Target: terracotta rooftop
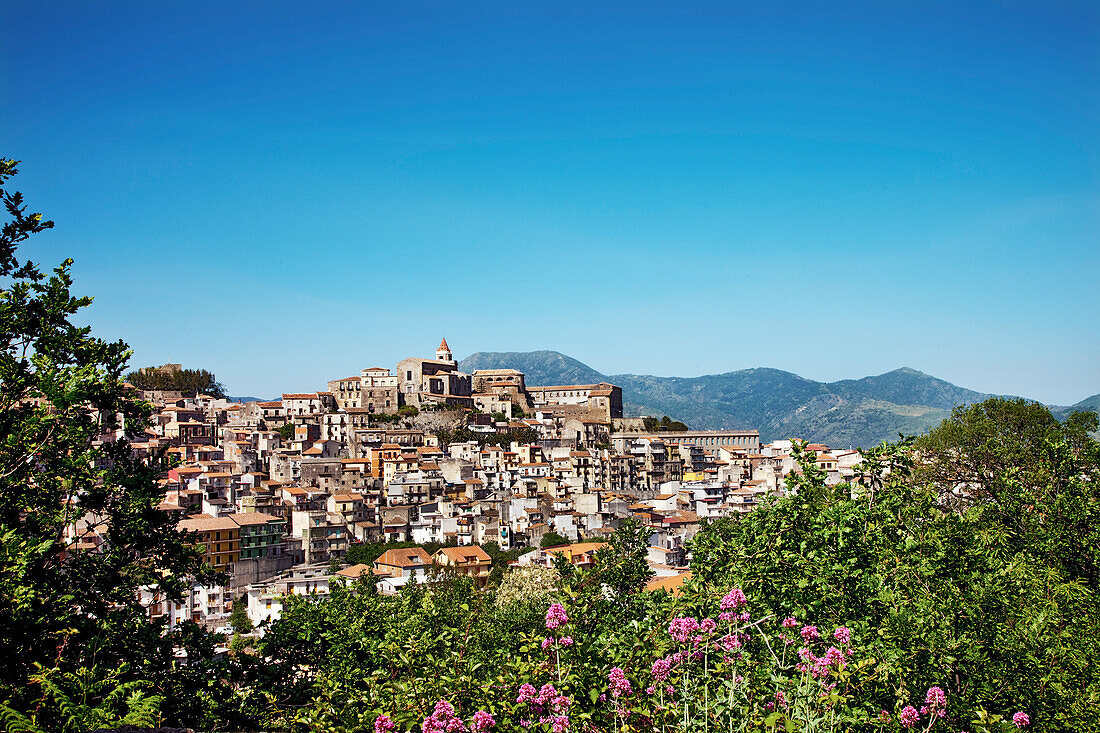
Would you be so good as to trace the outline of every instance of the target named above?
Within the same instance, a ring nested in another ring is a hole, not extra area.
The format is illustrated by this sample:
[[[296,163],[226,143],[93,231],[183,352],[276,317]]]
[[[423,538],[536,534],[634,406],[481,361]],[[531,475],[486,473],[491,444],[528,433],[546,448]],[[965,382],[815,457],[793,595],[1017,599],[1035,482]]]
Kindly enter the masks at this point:
[[[388,550],[376,560],[376,564],[387,565],[397,567],[411,567],[431,564],[431,559],[421,547],[410,548],[392,549]]]
[[[460,547],[444,547],[438,551],[443,554],[453,563],[487,563],[491,562],[490,556],[482,549],[475,545]]]

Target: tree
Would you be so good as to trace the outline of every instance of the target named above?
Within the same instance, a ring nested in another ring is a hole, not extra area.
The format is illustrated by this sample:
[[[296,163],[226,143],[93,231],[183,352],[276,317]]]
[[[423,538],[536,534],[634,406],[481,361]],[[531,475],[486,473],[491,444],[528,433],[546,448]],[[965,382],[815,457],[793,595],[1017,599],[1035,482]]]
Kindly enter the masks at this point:
[[[203,369],[186,369],[176,368],[173,364],[160,367],[149,367],[128,373],[125,378],[126,381],[141,390],[154,390],[179,391],[189,397],[200,393],[219,398],[226,398],[224,386],[218,381],[213,373]]]
[[[8,218],[0,233],[0,393],[0,645],[0,699],[7,699],[9,708],[26,710],[36,700],[36,725],[57,728],[59,712],[47,705],[42,670],[55,670],[49,680],[79,679],[94,666],[119,670],[119,685],[143,679],[159,683],[170,680],[173,639],[150,621],[139,599],[140,589],[178,600],[193,578],[206,583],[218,579],[202,563],[201,555],[176,528],[178,517],[156,509],[163,496],[156,480],[168,469],[163,455],[140,460],[131,449],[130,438],[147,426],[149,405],[133,398],[122,377],[130,354],[124,342],[109,343],[92,336],[90,327],[75,325],[72,320],[92,299],[71,294],[71,260],[65,260],[50,273],[16,256],[19,243],[54,226],[39,214],[28,214],[20,193],[0,188]],[[17,162],[0,158],[0,186],[17,173]]]
[[[1093,580],[1100,467],[1096,443],[1079,432],[1093,423],[1082,416],[1059,427],[1043,408],[997,399],[960,409],[912,456],[910,440],[868,451],[856,474],[857,485],[828,485],[812,454],[797,444],[792,452],[801,469],[786,476],[790,495],[766,503],[740,520],[722,519],[705,526],[691,542],[693,581],[716,589],[735,585],[762,602],[756,612],[851,627],[875,659],[874,703],[888,709],[907,691],[941,684],[948,694],[948,718],[967,723],[976,708],[1042,710],[1048,730],[1091,729],[1100,678],[1093,661],[1100,652],[1100,612]],[[969,500],[955,504],[946,502],[960,474],[974,480]]]
[[[1095,588],[1100,588],[1100,444],[1089,436],[1098,426],[1097,413],[1075,412],[1060,423],[1044,405],[1026,400],[995,397],[976,404],[956,407],[950,417],[921,437],[915,443],[921,457],[916,470],[916,480],[931,487],[945,503],[959,511],[970,510],[1003,528],[1015,548],[1039,555]]]
[[[684,431],[688,430],[688,426],[684,422],[673,420],[666,415],[662,417],[660,425],[660,431]]]
[[[545,548],[565,545],[569,544],[569,539],[554,531],[548,531],[542,537],[540,543],[540,547]]]
[[[283,441],[289,441],[293,439],[295,435],[295,426],[293,422],[287,422],[277,428],[277,432]]]
[[[235,634],[246,634],[252,631],[253,626],[247,612],[247,597],[242,595],[234,604],[229,619],[230,624]]]

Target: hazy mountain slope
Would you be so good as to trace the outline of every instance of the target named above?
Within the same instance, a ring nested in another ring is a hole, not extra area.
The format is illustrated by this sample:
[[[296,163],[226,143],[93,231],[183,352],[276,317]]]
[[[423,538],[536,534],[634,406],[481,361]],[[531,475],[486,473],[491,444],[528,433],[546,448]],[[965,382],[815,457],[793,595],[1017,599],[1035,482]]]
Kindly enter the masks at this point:
[[[949,410],[956,405],[982,401],[990,395],[963,388],[910,368],[900,368],[884,374],[856,380],[844,380],[828,384],[831,390],[850,400],[870,399],[881,400],[900,405],[923,405]]]
[[[489,369],[512,368],[524,372],[526,383],[533,386],[577,384],[589,384],[607,380],[605,376],[579,361],[558,352],[545,350],[530,352],[478,352],[462,360],[459,365],[461,370],[467,373],[480,369]]]
[[[1087,411],[1100,412],[1100,393],[1089,397],[1071,406],[1061,407],[1052,407],[1052,410],[1057,417],[1062,418],[1075,411]]]
[[[629,416],[666,414],[682,420],[697,429],[746,427],[759,429],[764,440],[798,437],[839,447],[872,445],[885,440],[895,440],[899,432],[913,435],[941,422],[955,405],[982,400],[988,395],[959,387],[907,367],[864,379],[822,383],[777,369],[759,368],[690,378],[624,374],[606,376],[577,360],[554,351],[500,353],[479,352],[459,363],[464,371],[495,368],[515,368],[524,372],[529,385],[592,383],[605,380],[623,387],[625,413]]]

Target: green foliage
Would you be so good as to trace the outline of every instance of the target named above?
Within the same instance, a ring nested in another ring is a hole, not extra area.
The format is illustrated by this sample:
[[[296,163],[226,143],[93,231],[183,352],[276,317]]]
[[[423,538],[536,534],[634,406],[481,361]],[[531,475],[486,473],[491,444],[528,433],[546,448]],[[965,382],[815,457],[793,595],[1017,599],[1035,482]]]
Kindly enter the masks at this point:
[[[401,541],[403,542],[371,543],[352,544],[345,554],[344,561],[351,565],[362,564],[371,565],[383,554],[390,549],[404,549],[422,546],[415,543]],[[442,545],[430,545],[425,547],[430,556]]]
[[[496,586],[500,583],[511,562],[518,560],[523,555],[536,550],[532,547],[516,547],[506,551],[502,551],[497,543],[490,542],[480,546],[490,556],[492,563],[492,568],[489,579],[489,585]]]
[[[1096,420],[1083,414],[1059,424],[1042,405],[995,398],[981,404],[957,409],[952,417],[916,442],[920,459],[914,465],[910,442],[868,451],[853,495],[848,485],[830,487],[810,457],[795,449],[802,470],[787,477],[794,494],[763,506],[742,519],[710,523],[692,542],[693,568],[701,583],[739,584],[752,596],[766,600],[773,613],[849,625],[871,640],[877,684],[869,690],[874,703],[888,709],[908,692],[936,684],[948,691],[949,718],[965,726],[976,709],[1031,709],[1033,720],[1049,730],[1084,729],[1100,692],[1100,677],[1091,661],[1100,650],[1100,622],[1096,583],[1097,512],[1100,502],[1098,445],[1086,436]]]
[[[477,442],[482,447],[493,445],[508,447],[513,441],[523,444],[538,443],[540,439],[538,431],[527,426],[493,433],[484,433],[472,431],[467,427],[463,426],[452,430],[439,430],[435,434],[443,445],[465,442]]]
[[[47,274],[31,261],[19,261],[15,249],[24,240],[53,226],[38,214],[28,215],[19,193],[2,191],[8,218],[0,234],[0,420],[0,635],[0,699],[22,716],[33,707],[34,725],[63,730],[72,716],[82,724],[91,719],[79,711],[104,705],[123,716],[111,689],[133,690],[149,681],[157,688],[170,679],[174,637],[148,621],[138,590],[147,587],[169,599],[179,599],[193,578],[209,583],[217,579],[176,527],[177,517],[155,509],[163,496],[157,480],[169,467],[161,454],[149,460],[134,457],[130,440],[148,425],[148,404],[132,398],[122,379],[129,355],[126,345],[93,338],[90,328],[72,323],[91,298],[73,296],[69,259]],[[61,709],[72,682],[87,681],[94,670],[114,670],[110,687],[91,686],[81,693],[81,709]],[[82,517],[81,530],[102,540],[95,550],[79,548],[65,530]],[[15,162],[0,159],[0,184],[16,173]]]
[[[0,715],[5,721],[5,730],[38,733],[46,731],[58,731],[62,733],[82,733],[104,727],[131,726],[146,728],[155,727],[160,717],[160,708],[164,701],[163,696],[146,694],[149,683],[142,681],[122,681],[128,668],[124,667],[108,671],[98,667],[81,668],[74,672],[63,672],[57,669],[42,670],[30,676],[29,683],[40,695],[38,703],[29,714],[23,714],[5,705],[0,705]]]
[[[623,520],[606,545],[596,552],[596,562],[591,570],[581,572],[560,555],[555,565],[562,577],[563,594],[576,607],[582,610],[585,621],[608,629],[618,628],[645,613],[644,586],[653,576],[647,562],[650,530],[632,518]]]
[[[295,426],[293,422],[287,422],[277,428],[276,431],[284,442],[292,440],[295,435]]]
[[[247,601],[246,596],[241,595],[234,603],[229,618],[229,623],[235,634],[245,634],[249,633],[253,630],[253,626],[247,612]]]
[[[186,396],[193,396],[203,394],[218,398],[226,397],[223,385],[218,382],[214,374],[204,369],[161,369],[156,366],[128,373],[124,380],[141,390],[176,391],[182,392]]]
[[[643,417],[643,426],[647,432],[678,431],[685,431],[690,429],[684,422],[673,420],[666,415],[659,419],[652,417]]]
[[[570,544],[570,540],[564,536],[554,531],[547,531],[542,537],[540,543],[540,547],[545,548]]]

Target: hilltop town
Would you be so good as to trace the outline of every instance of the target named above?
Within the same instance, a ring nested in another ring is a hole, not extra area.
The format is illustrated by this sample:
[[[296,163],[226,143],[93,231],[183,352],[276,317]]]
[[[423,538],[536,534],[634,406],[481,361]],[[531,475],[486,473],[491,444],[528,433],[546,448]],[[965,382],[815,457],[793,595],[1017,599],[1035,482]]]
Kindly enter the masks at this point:
[[[179,525],[204,546],[208,563],[231,578],[228,587],[195,587],[183,603],[171,603],[152,594],[144,600],[154,618],[165,618],[170,628],[187,619],[223,629],[236,599],[247,598],[249,620],[258,627],[279,616],[282,595],[328,592],[332,578],[353,579],[366,575],[382,594],[394,594],[409,582],[426,582],[441,565],[486,583],[491,557],[480,547],[493,543],[502,551],[531,547],[515,564],[551,564],[558,553],[583,566],[624,518],[633,517],[650,530],[648,560],[657,584],[667,588],[688,576],[686,545],[704,520],[749,512],[767,497],[784,494],[784,476],[796,468],[789,440],[762,445],[756,430],[702,431],[668,429],[685,425],[623,414],[621,388],[613,384],[527,385],[522,371],[504,368],[461,373],[445,338],[432,358],[406,357],[393,369],[370,366],[356,375],[330,380],[325,391],[283,394],[281,400],[238,403],[202,394],[149,390],[140,395],[154,406],[153,425],[134,449],[146,456],[164,448],[174,464],[163,482],[162,511],[181,513]],[[860,453],[810,445],[832,484],[851,478]],[[414,543],[421,546],[389,549],[370,565],[340,566],[349,549],[364,543]],[[76,542],[91,549],[100,541],[89,523],[72,528]],[[442,546],[432,557],[423,546]],[[181,368],[171,364],[156,369],[169,372]]]

